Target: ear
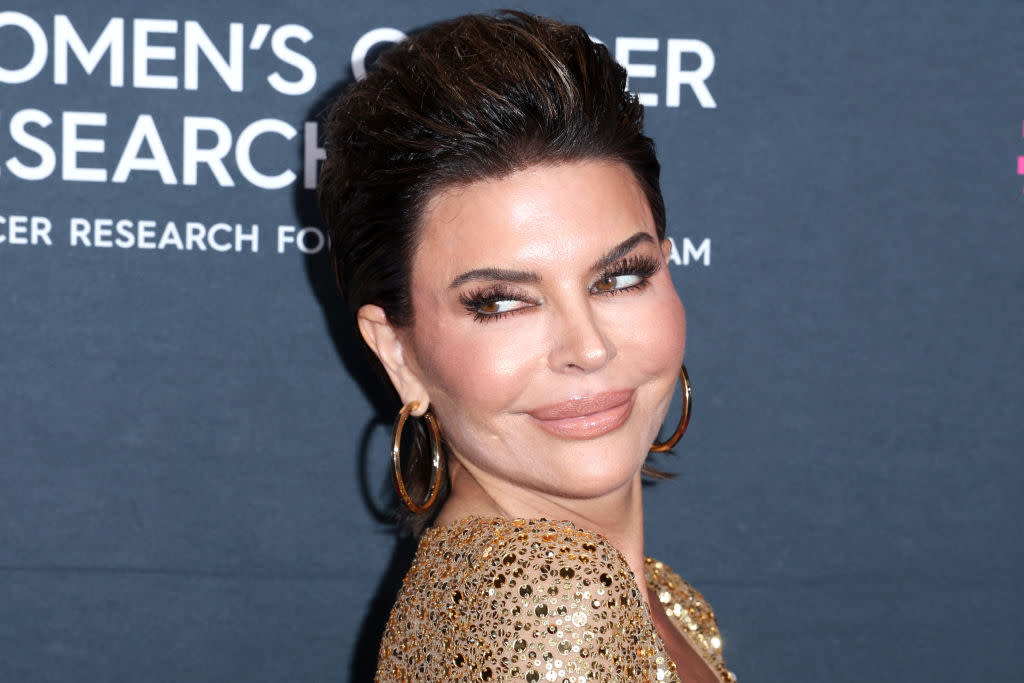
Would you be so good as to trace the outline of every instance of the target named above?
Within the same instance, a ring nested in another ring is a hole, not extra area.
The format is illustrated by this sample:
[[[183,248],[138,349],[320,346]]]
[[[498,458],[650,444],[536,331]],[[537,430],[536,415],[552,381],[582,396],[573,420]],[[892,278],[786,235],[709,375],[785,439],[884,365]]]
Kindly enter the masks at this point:
[[[359,310],[357,316],[358,327],[364,340],[380,361],[385,369],[403,404],[415,401],[419,404],[412,414],[418,417],[426,412],[430,404],[429,394],[419,376],[419,370],[411,353],[407,353],[406,347],[396,328],[392,325],[383,309],[375,305],[364,305]]]
[[[672,242],[667,236],[661,240],[661,248],[663,256],[667,261],[671,256],[673,247]]]

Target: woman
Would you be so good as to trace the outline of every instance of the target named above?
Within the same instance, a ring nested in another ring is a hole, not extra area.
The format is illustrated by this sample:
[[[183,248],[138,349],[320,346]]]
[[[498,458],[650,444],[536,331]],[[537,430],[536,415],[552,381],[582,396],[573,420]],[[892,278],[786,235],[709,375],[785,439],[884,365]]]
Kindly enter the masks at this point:
[[[469,16],[435,25],[382,55],[373,72],[340,99],[330,116],[320,190],[338,281],[364,338],[404,404],[395,426],[393,458],[398,492],[413,513],[410,526],[423,536],[390,619],[380,651],[378,680],[569,680],[734,680],[722,662],[717,625],[702,597],[664,565],[644,558],[641,476],[678,380],[683,379],[688,416],[688,381],[681,369],[686,330],[683,309],[668,272],[664,206],[653,142],[642,134],[642,107],[625,89],[625,72],[582,29],[521,13]],[[423,427],[413,439],[401,437],[415,423]]]

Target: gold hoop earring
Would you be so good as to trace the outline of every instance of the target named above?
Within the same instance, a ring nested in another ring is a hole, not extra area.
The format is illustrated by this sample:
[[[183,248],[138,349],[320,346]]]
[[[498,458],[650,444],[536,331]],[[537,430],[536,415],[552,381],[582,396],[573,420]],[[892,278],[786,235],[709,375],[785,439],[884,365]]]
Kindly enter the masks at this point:
[[[400,448],[402,431],[405,423],[411,412],[417,409],[419,404],[416,400],[404,405],[400,411],[393,428],[392,437],[392,451],[391,455],[393,470],[393,477],[396,491],[403,503],[413,512],[419,514],[426,512],[436,501],[440,488],[442,473],[442,463],[440,443],[441,438],[439,429],[436,419],[428,412],[423,415],[428,427],[428,434],[431,446],[433,475],[430,488],[423,503],[418,503],[409,496],[402,476]]]
[[[682,385],[683,395],[683,406],[681,418],[675,431],[666,441],[659,443],[657,441],[651,446],[650,451],[655,452],[665,452],[670,450],[680,439],[687,429],[690,418],[692,389],[685,364],[682,364],[680,372],[680,381]]]

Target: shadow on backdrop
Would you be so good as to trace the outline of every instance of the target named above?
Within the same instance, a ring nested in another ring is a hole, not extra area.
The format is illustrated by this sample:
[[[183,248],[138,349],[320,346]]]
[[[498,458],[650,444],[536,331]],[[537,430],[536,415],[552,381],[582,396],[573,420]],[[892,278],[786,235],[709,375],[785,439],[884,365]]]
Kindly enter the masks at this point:
[[[415,554],[417,539],[398,529],[394,512],[398,501],[389,478],[371,482],[373,472],[382,470],[370,466],[374,459],[385,457],[382,452],[371,452],[372,436],[382,426],[389,428],[400,406],[393,391],[370,362],[369,351],[362,342],[355,321],[337,289],[328,251],[305,255],[305,268],[310,288],[320,306],[328,332],[342,364],[369,401],[374,413],[355,442],[356,467],[362,500],[376,521],[389,530],[393,540],[391,557],[387,570],[381,578],[367,612],[362,619],[350,666],[349,680],[355,683],[374,680],[379,649],[386,623],[398,592]],[[293,194],[295,213],[302,226],[324,227],[315,191],[305,189],[297,182]],[[307,113],[305,120],[318,122],[322,137],[323,125],[332,103],[355,79],[350,67],[346,76],[317,101]],[[348,455],[349,442],[339,444],[338,456]],[[367,63],[372,62],[386,46],[367,55]],[[299,147],[300,167],[303,162],[303,143],[300,139]]]

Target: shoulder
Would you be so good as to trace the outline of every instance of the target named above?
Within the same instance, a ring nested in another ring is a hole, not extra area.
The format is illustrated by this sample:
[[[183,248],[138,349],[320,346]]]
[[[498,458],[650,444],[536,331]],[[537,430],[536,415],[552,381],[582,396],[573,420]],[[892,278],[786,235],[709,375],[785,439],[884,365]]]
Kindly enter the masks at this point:
[[[492,640],[502,650],[489,659],[500,668],[498,679],[524,677],[528,680],[645,680],[657,677],[650,669],[657,648],[654,630],[635,580],[623,556],[602,536],[576,527],[570,523],[541,520],[514,520],[494,525],[490,554],[485,550],[477,560],[475,573],[479,586],[474,592],[479,601],[474,612],[474,626],[497,637]]]
[[[421,555],[435,556],[439,554],[458,568],[459,582],[471,590],[469,596],[482,604],[493,604],[494,600],[508,600],[521,607],[528,603],[552,603],[568,588],[579,588],[592,602],[614,600],[611,606],[630,606],[641,599],[635,579],[624,558],[603,536],[579,528],[567,521],[485,518],[471,518],[447,527],[428,531],[421,546]],[[538,589],[543,589],[543,599],[536,595]]]
[[[623,557],[605,538],[563,521],[474,519],[426,532],[414,570],[416,587],[435,594],[429,597],[415,590],[405,599],[443,607],[420,624],[433,627],[419,639],[418,646],[434,649],[434,637],[447,631],[451,637],[435,644],[447,653],[445,666],[433,674],[448,680],[565,680],[654,680],[665,662],[637,584]]]
[[[646,580],[662,607],[699,650],[716,665],[722,661],[722,640],[715,614],[703,594],[682,578],[666,564],[651,558],[646,558]]]
[[[601,535],[578,528],[569,522],[542,520],[487,520],[486,529],[475,556],[465,558],[473,563],[473,577],[480,581],[482,590],[490,597],[505,597],[519,604],[525,602],[519,599],[535,595],[529,602],[547,603],[564,602],[560,597],[566,589],[580,589],[589,599],[592,610],[594,603],[613,601],[610,606],[630,606],[641,600],[636,581],[623,556]],[[519,589],[496,591],[491,589],[504,588],[506,584]],[[536,595],[537,589],[543,589],[544,599]],[[577,595],[574,591],[567,600]]]
[[[543,573],[556,569],[579,569],[585,574],[597,568],[619,572],[629,572],[628,566],[621,554],[602,535],[579,528],[570,522],[541,519],[474,519],[452,527],[453,530],[459,530],[464,538],[473,538],[477,553],[471,558],[480,571],[505,566],[517,566],[525,569],[534,568]],[[566,571],[561,578],[571,578],[575,571]],[[496,557],[497,551],[505,552],[500,558]]]

